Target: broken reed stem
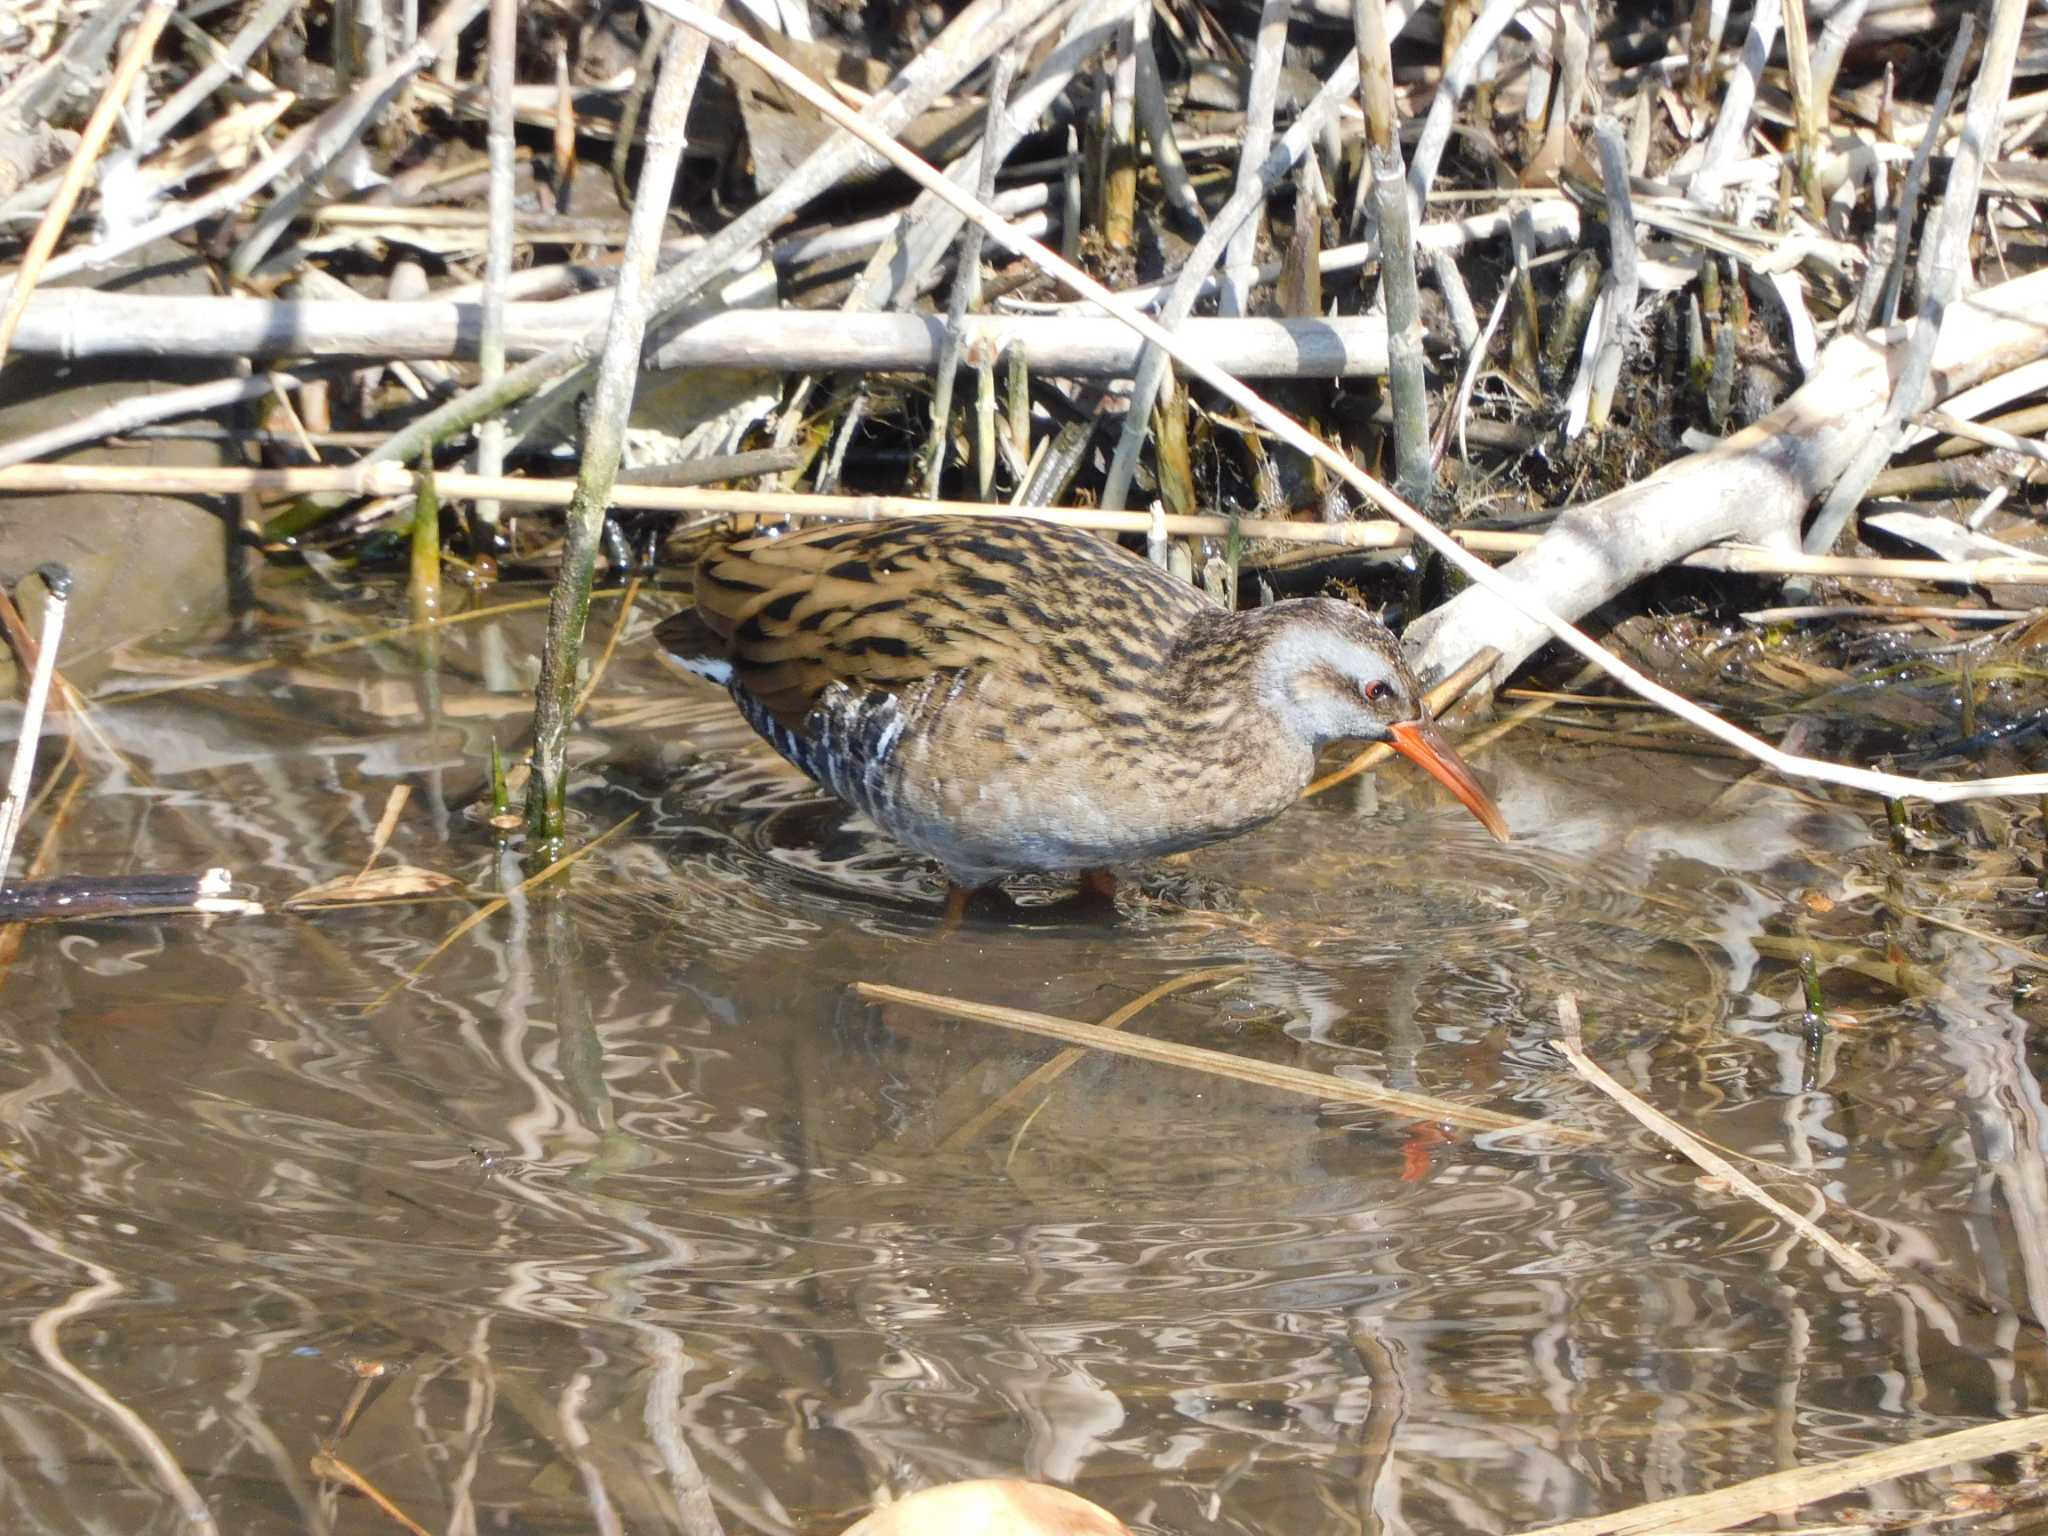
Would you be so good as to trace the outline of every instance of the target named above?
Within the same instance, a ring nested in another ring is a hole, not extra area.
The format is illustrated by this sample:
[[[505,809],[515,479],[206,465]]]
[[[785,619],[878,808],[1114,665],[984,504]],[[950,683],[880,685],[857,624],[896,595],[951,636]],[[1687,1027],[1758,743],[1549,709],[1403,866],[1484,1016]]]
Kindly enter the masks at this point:
[[[461,31],[483,8],[485,0],[449,0],[432,24],[408,48],[373,73],[289,142],[297,147],[288,167],[297,173],[296,184],[279,192],[229,258],[229,272],[238,279],[248,277],[294,218],[318,193],[324,172],[359,139],[386,104],[397,95],[407,82],[445,49],[454,46]]]
[[[940,515],[1038,518],[1058,525],[1110,533],[1147,533],[1154,527],[1148,513],[1030,503],[1000,508],[973,502],[885,496],[839,496],[629,483],[615,484],[610,504],[621,508],[692,513],[709,517],[834,517],[863,520]],[[412,492],[412,471],[390,464],[366,463],[348,467],[313,466],[282,469],[35,464],[0,469],[0,492],[254,494],[291,497],[330,494],[366,497],[404,497]],[[2043,580],[2041,562],[2008,557],[1956,562],[1872,557],[1813,557],[1740,544],[1698,550],[1677,563],[1693,568],[1739,574],[1801,574],[1972,585],[2039,585]],[[1375,519],[1336,523],[1168,514],[1166,530],[1176,536],[1228,537],[1234,528],[1246,540],[1325,544],[1368,549],[1399,548],[1418,542],[1412,530],[1397,522]],[[573,499],[575,482],[564,479],[478,476],[449,470],[435,476],[443,501],[492,496],[512,504],[563,507]],[[1536,546],[1543,535],[1527,532],[1460,529],[1444,535],[1475,553],[1513,555]]]
[[[887,136],[899,132],[974,69],[1040,19],[1062,0],[974,0],[857,115],[846,109],[837,96],[828,96],[834,109],[825,115],[841,127],[766,195],[657,277],[647,292],[650,316],[667,316],[723,274],[798,209],[863,165],[867,153],[858,137],[845,129],[849,118],[871,132]],[[554,348],[507,371],[494,385],[480,385],[408,425],[372,452],[378,460],[412,460],[431,445],[584,368],[598,353],[607,329],[600,324],[565,346]]]
[[[1932,430],[1992,448],[2016,453],[2041,461],[2048,461],[2048,443],[2020,437],[2008,431],[1970,421],[1939,410],[1927,410],[1919,414],[1918,423]]]
[[[137,393],[89,414],[0,444],[0,468],[50,457],[73,447],[129,432],[137,428],[181,416],[205,414],[279,391],[296,390],[306,380],[324,375],[314,369],[294,373],[265,373],[215,380],[180,388]]]
[[[1593,129],[1605,195],[1611,262],[1600,347],[1595,365],[1586,421],[1596,431],[1605,426],[1632,333],[1639,288],[1637,239],[1630,195],[1626,151],[1618,125],[1611,118],[1601,117]]]
[[[1321,1100],[1359,1104],[1408,1118],[1451,1124],[1480,1133],[1506,1132],[1527,1133],[1568,1145],[1590,1145],[1597,1138],[1577,1127],[1490,1111],[1434,1097],[1385,1088],[1331,1075],[1129,1034],[1048,1015],[881,984],[856,981],[851,990],[863,999],[1020,1031],[1104,1052],[1291,1092]]]
[[[1166,204],[1191,228],[1200,229],[1205,222],[1202,207],[1181,154],[1152,43],[1153,9],[1148,3],[1134,7],[1132,22],[1133,47],[1136,70],[1136,102],[1138,121],[1150,146]]]
[[[1756,95],[1779,28],[1782,8],[1781,0],[1757,0],[1738,65],[1728,82],[1719,113],[1700,164],[1687,189],[1687,198],[1704,209],[1716,206],[1730,168],[1742,156]]]
[[[1218,298],[1218,314],[1229,318],[1246,314],[1253,278],[1246,270],[1252,267],[1266,199],[1272,184],[1263,180],[1260,172],[1270,147],[1289,18],[1292,8],[1291,0],[1262,0],[1248,86],[1236,188],[1239,193],[1252,192],[1257,198],[1255,210],[1230,235],[1226,248]]]
[[[1909,793],[1938,802],[2048,792],[2048,773],[2024,774],[1969,782],[1920,780],[1788,753],[1688,700],[1610,652],[1537,598],[1519,590],[1326,442],[1231,375],[1191,355],[1164,324],[1131,308],[1103,285],[997,215],[898,142],[883,135],[781,57],[686,0],[653,0],[658,6],[775,77],[785,87],[852,132],[893,165],[984,226],[992,236],[1144,338],[1158,355],[1171,357],[1277,439],[1325,467],[1431,547],[1478,586],[1639,695],[1731,747],[1783,773],[1874,793]],[[1316,105],[1345,97],[1356,84],[1357,55],[1354,48],[1289,133],[1321,124]]]
[[[1135,231],[1137,178],[1136,125],[1137,67],[1134,24],[1127,19],[1119,28],[1108,128],[1102,230],[1104,241],[1111,250],[1128,250]],[[986,203],[993,190],[992,186],[979,194]]]
[[[981,255],[986,236],[980,226],[969,222],[962,231],[960,251],[934,383],[931,428],[927,443],[926,496],[937,497],[950,442],[951,403],[964,334],[963,318],[980,299]],[[993,196],[996,173],[1000,160],[996,147],[1008,95],[1018,66],[1015,49],[1005,49],[996,59],[989,84],[976,193],[985,203]]]
[[[1428,505],[1434,478],[1428,431],[1426,374],[1415,255],[1414,224],[1396,126],[1397,110],[1383,0],[1353,0],[1354,31],[1359,65],[1359,89],[1366,123],[1367,159],[1380,246],[1382,294],[1388,326],[1389,391],[1393,416],[1397,494],[1417,506]]]
[[[1794,106],[1794,182],[1810,213],[1819,218],[1821,212],[1821,196],[1815,181],[1817,155],[1821,139],[1824,106],[1816,101],[1812,53],[1809,43],[1805,0],[1784,0],[1783,17],[1787,57],[1787,68]]]
[[[51,201],[28,244],[0,319],[0,364],[4,364],[19,320],[66,226],[119,113],[176,6],[176,0],[150,0],[132,32],[113,73],[84,128]]]
[[[1911,343],[1895,379],[1883,420],[1831,490],[1802,544],[1811,555],[1828,553],[1897,445],[1903,423],[1922,407],[1932,379],[1934,353],[1948,308],[1959,296],[1969,265],[1968,237],[1975,220],[1987,150],[2010,89],[2028,7],[2027,0],[1997,0],[1939,214],[1924,233],[1916,275],[1920,294]]]
[[[1888,247],[1880,238],[1879,248],[1886,256],[1883,285],[1871,322],[1885,328],[1898,322],[1910,240],[1934,152],[1939,142],[1974,39],[1975,17],[1967,12],[1960,21],[1931,107],[1929,125],[1917,144],[1890,222]],[[1880,220],[1881,238],[1888,226]]]
[[[568,732],[573,720],[577,674],[605,514],[611,500],[638,373],[641,349],[652,306],[648,287],[653,276],[684,145],[686,120],[708,49],[708,39],[692,29],[678,27],[667,40],[651,108],[640,181],[582,450],[576,493],[567,514],[562,564],[552,593],[536,696],[533,760],[526,810],[529,833],[541,849],[557,847],[564,831]]]
[[[1162,345],[1160,340],[1187,318],[1203,286],[1236,230],[1262,209],[1267,195],[1285,176],[1357,84],[1358,59],[1355,47],[1332,73],[1267,156],[1250,182],[1240,184],[1191,252],[1161,304],[1157,323],[1142,318],[1133,326],[1133,311],[1103,287],[1034,241],[1019,246],[1011,230],[998,238],[1035,261],[1049,258],[1060,263],[1055,276],[1080,275],[1083,282],[1067,284],[1153,343],[1142,352],[1127,402],[1122,430],[1099,500],[1103,508],[1121,509],[1128,495],[1148,429],[1152,408],[1162,388],[1169,386],[1170,360],[1177,360],[1213,386],[1219,372],[1192,367],[1184,349]]]
[[[1768,1193],[1733,1164],[1623,1085],[1592,1060],[1584,1048],[1580,1018],[1575,998],[1569,992],[1558,996],[1556,1007],[1564,1035],[1557,1048],[1587,1082],[1608,1096],[1663,1142],[1709,1174],[1726,1182],[1735,1192],[1758,1204],[1831,1257],[1849,1277],[1862,1283],[1887,1286],[1891,1283],[1883,1269]]]
[[[488,228],[478,351],[480,379],[487,388],[502,378],[506,365],[505,336],[506,287],[511,275],[516,187],[516,144],[513,99],[516,78],[517,0],[490,0],[486,71],[488,110],[487,149],[489,166],[487,196]],[[474,462],[478,474],[491,476],[503,473],[506,444],[506,423],[496,413],[479,424]],[[494,530],[500,519],[500,505],[495,499],[480,499],[471,507],[474,526]]]
[[[1489,52],[1521,8],[1522,0],[1489,0],[1459,42],[1433,98],[1407,174],[1414,209],[1428,207],[1429,190],[1450,137],[1458,105],[1473,84]],[[1390,25],[1389,33],[1399,31]]]

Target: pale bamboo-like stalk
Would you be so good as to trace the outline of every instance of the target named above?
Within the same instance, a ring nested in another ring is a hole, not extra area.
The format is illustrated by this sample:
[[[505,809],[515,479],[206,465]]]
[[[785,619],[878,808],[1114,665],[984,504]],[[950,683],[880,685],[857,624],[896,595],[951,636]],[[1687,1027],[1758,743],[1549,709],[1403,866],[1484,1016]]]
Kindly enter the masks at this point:
[[[1269,153],[1251,182],[1240,184],[1189,255],[1160,308],[1161,326],[1170,329],[1181,324],[1234,232],[1263,206],[1267,193],[1285,177],[1329,119],[1357,87],[1358,58],[1354,48],[1323,83],[1319,91]],[[1133,379],[1121,435],[1101,493],[1104,507],[1121,508],[1136,471],[1138,457],[1148,433],[1152,407],[1168,380],[1168,351],[1148,346]],[[1093,282],[1077,291],[1092,299],[1098,294],[1109,300],[1108,291]],[[1118,300],[1104,306],[1111,314],[1129,313]]]
[[[175,8],[175,0],[150,0],[137,22],[108,83],[87,122],[54,195],[29,242],[0,317],[0,364],[4,364],[18,323],[79,198],[127,96],[147,64],[156,41]]]
[[[1963,68],[1974,40],[1975,18],[1965,14],[1957,28],[1932,105],[1928,127],[1916,147],[1901,188],[1899,199],[1888,225],[1880,222],[1877,251],[1884,263],[1883,282],[1871,323],[1888,326],[1897,322],[1903,297],[1905,270],[1912,229],[1926,185],[1927,174],[1934,150],[1938,147]]]
[[[1757,0],[1737,69],[1730,79],[1701,163],[1687,189],[1688,198],[1706,208],[1718,203],[1728,169],[1742,154],[1756,95],[1780,25],[1783,0]]]
[[[1246,269],[1252,268],[1266,195],[1273,185],[1262,178],[1262,167],[1271,145],[1280,73],[1292,0],[1262,0],[1248,89],[1236,190],[1257,195],[1257,209],[1228,236],[1218,299],[1218,313],[1226,317],[1245,315],[1252,283]]]
[[[1968,264],[1968,237],[1975,218],[1983,174],[2001,109],[2009,94],[2028,7],[2027,0],[1996,0],[1964,123],[1936,224],[1924,234],[1918,271],[1920,302],[1912,344],[1896,379],[1883,422],[1833,488],[1803,542],[1807,553],[1826,554],[1895,448],[1905,421],[1922,407],[1933,371],[1933,357],[1948,307],[1957,299]]]
[[[1105,160],[1102,233],[1106,244],[1113,250],[1128,250],[1135,232],[1137,175],[1136,134],[1137,56],[1133,23],[1127,20],[1118,29],[1116,66],[1113,74]]]
[[[567,736],[573,715],[578,666],[604,516],[611,499],[638,372],[639,357],[652,303],[649,289],[685,143],[685,124],[709,45],[701,32],[676,27],[665,46],[649,121],[642,171],[582,452],[576,493],[566,520],[563,564],[553,589],[536,698],[534,749],[527,808],[528,833],[544,848],[559,844],[564,828]]]
[[[854,120],[871,131],[893,136],[972,71],[1066,0],[973,0]],[[649,290],[650,312],[659,316],[680,308],[794,212],[859,166],[867,155],[857,137],[837,132],[764,197],[655,279]],[[493,386],[478,386],[411,423],[373,452],[378,459],[409,460],[433,443],[584,367],[597,356],[606,332],[599,325],[577,339],[507,371]]]
[[[516,165],[516,146],[513,101],[516,73],[517,15],[516,0],[490,0],[486,69],[488,104],[487,148],[489,167],[487,206],[489,225],[483,281],[478,359],[481,381],[488,388],[505,372],[505,332],[506,286],[511,275]],[[474,465],[479,475],[492,476],[503,472],[507,433],[502,417],[494,414],[479,424]],[[495,528],[501,515],[498,502],[486,499],[473,504],[473,528]]]
[[[616,507],[721,518],[839,517],[857,520],[931,516],[1029,516],[1064,526],[1114,534],[1147,533],[1154,527],[1148,513],[1021,502],[1000,509],[975,502],[867,495],[839,496],[620,481],[611,498]],[[411,494],[412,472],[388,463],[267,469],[239,467],[152,467],[62,463],[20,465],[0,470],[0,492],[302,496],[326,494],[394,499]],[[2042,584],[2041,561],[1997,557],[1965,561],[1800,555],[1736,543],[1693,551],[1673,561],[1697,569],[1753,575],[1800,574],[1985,586]],[[1337,523],[1167,514],[1166,530],[1175,537],[1230,537],[1285,543],[1318,543],[1358,549],[1393,549],[1416,542],[1402,524],[1381,518]],[[566,507],[574,497],[574,480],[503,476],[488,478],[453,470],[436,474],[436,485],[445,501],[488,496],[520,505]],[[1514,555],[1539,546],[1543,534],[1461,528],[1449,534],[1464,548],[1485,554]]]
[[[979,225],[969,224],[963,236],[934,383],[931,427],[927,442],[925,494],[936,497],[944,469],[947,452],[954,381],[964,340],[963,323],[968,311],[979,301],[981,256],[985,235]],[[999,158],[996,147],[1008,95],[1018,65],[1015,50],[1007,49],[997,56],[988,88],[977,194],[984,203],[992,199]]]
[[[1136,73],[1135,85],[1138,120],[1153,151],[1153,163],[1160,176],[1161,188],[1168,205],[1195,229],[1204,223],[1203,211],[1180,152],[1152,42],[1153,7],[1148,3],[1133,8],[1132,41]]]
[[[1429,191],[1450,136],[1459,102],[1472,87],[1488,54],[1525,0],[1489,0],[1460,41],[1433,98],[1407,174],[1416,219],[1427,205]],[[1390,34],[1399,31],[1390,25]]]
[[[1353,0],[1354,33],[1359,63],[1359,88],[1366,126],[1367,155],[1381,254],[1381,291],[1387,317],[1389,353],[1389,388],[1393,417],[1397,493],[1407,500],[1424,507],[1432,495],[1434,478],[1429,439],[1427,385],[1415,251],[1414,228],[1396,124],[1397,110],[1384,0]]]
[[[1189,357],[1166,327],[1122,302],[1104,286],[1038,242],[1016,230],[904,146],[876,131],[826,90],[749,37],[685,0],[655,0],[659,7],[748,60],[855,134],[892,164],[983,225],[993,237],[1041,267],[1183,365],[1281,441],[1321,463],[1438,552],[1452,566],[1632,691],[1777,771],[1883,795],[1915,795],[1939,801],[2048,793],[2048,772],[1969,782],[1918,781],[1887,773],[1808,758],[1776,748],[1674,692],[1617,657],[1540,602],[1518,590],[1345,457],[1232,376]],[[1339,71],[1347,95],[1356,78]]]
[[[1637,242],[1629,188],[1626,150],[1617,124],[1603,116],[1592,129],[1602,175],[1608,221],[1611,262],[1601,340],[1594,369],[1587,421],[1597,431],[1606,423],[1633,328],[1639,285]]]
[[[1784,0],[1783,15],[1787,54],[1787,66],[1793,98],[1795,119],[1794,142],[1795,184],[1813,212],[1818,212],[1821,199],[1815,180],[1817,157],[1825,125],[1826,101],[1816,99],[1813,56],[1808,33],[1805,0]]]
[[[6,884],[13,849],[28,802],[43,719],[55,677],[55,665],[70,596],[71,576],[62,566],[45,565],[40,572],[47,594],[42,631],[38,640],[34,668],[30,678],[4,798],[0,798],[0,888]]]
[[[365,132],[379,111],[419,72],[443,51],[454,46],[460,33],[484,6],[486,0],[450,0],[426,31],[410,46],[363,80],[360,86],[317,120],[292,163],[299,176],[294,187],[279,193],[229,259],[229,269],[236,277],[246,277],[262,259],[290,222],[316,195],[322,173]]]

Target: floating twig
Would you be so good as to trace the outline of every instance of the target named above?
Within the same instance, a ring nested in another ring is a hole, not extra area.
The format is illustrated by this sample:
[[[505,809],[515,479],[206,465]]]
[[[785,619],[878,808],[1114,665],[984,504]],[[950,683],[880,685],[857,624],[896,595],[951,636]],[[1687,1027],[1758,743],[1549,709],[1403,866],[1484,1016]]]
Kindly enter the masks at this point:
[[[1341,1077],[1138,1036],[1042,1014],[875,983],[856,982],[852,991],[864,999],[1022,1031],[1112,1054],[1197,1071],[1321,1099],[1365,1105],[1408,1118],[1452,1124],[1483,1133],[1507,1131],[1529,1134],[1569,1145],[1589,1145],[1595,1138],[1577,1127],[1503,1114],[1433,1097],[1384,1088]]]
[[[1769,1514],[1785,1514],[1809,1504],[1953,1465],[2032,1449],[2048,1442],[2048,1413],[1946,1433],[1829,1462],[1777,1472],[1702,1494],[1667,1499],[1608,1514],[1540,1527],[1526,1536],[1646,1536],[1658,1532],[1712,1532],[1728,1530]]]
[[[1881,1267],[1775,1198],[1725,1158],[1621,1084],[1590,1058],[1584,1048],[1576,1000],[1569,993],[1559,995],[1556,1007],[1564,1035],[1557,1047],[1584,1079],[1612,1099],[1660,1139],[1714,1177],[1762,1207],[1831,1257],[1850,1278],[1865,1284],[1890,1285],[1889,1278]]]

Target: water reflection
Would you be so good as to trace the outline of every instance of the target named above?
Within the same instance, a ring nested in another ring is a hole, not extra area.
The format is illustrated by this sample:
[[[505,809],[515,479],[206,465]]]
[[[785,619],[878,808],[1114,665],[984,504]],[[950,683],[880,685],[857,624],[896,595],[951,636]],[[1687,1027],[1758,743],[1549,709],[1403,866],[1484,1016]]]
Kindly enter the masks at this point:
[[[362,1392],[331,1453],[427,1529],[702,1529],[700,1474],[727,1530],[837,1531],[882,1488],[1009,1472],[1073,1483],[1143,1531],[1517,1530],[2031,1409],[2042,1396],[2040,1104],[2003,958],[1981,939],[1925,926],[1909,936],[1939,995],[1844,981],[1845,1024],[1816,1056],[1788,968],[1758,940],[1801,929],[1819,893],[1887,934],[1883,854],[1861,817],[1710,760],[1618,754],[1521,737],[1481,759],[1519,836],[1504,848],[1396,770],[1368,815],[1348,791],[1140,881],[1119,920],[1082,919],[1028,886],[1024,914],[939,935],[936,878],[773,762],[724,708],[634,656],[608,675],[576,802],[585,827],[632,826],[554,884],[520,895],[438,956],[462,909],[440,905],[33,930],[0,987],[0,1119],[7,1183],[0,1302],[20,1344],[0,1419],[0,1507],[15,1528],[172,1530],[201,1507],[234,1532],[368,1529],[383,1519],[311,1460]],[[277,897],[360,867],[392,785],[422,790],[389,854],[501,895],[523,878],[459,807],[480,781],[491,711],[447,682],[432,726],[389,697],[394,659],[334,660],[321,684],[261,679],[103,712],[139,774],[96,795],[63,844],[77,871],[230,864]],[[1602,1131],[1591,1149],[1538,1150],[1102,1055],[990,1113],[1055,1048],[988,1028],[868,1008],[846,990],[869,979],[1096,1022],[1155,986],[1207,969],[1225,973],[1151,1004],[1130,1029]],[[1557,992],[1579,996],[1595,1054],[1631,1087],[1706,1135],[1804,1172],[1835,1204],[1831,1225],[1915,1278],[1896,1293],[1865,1293],[1755,1208],[1702,1185],[1581,1084],[1551,1048]],[[1891,1487],[1888,1504],[1933,1511],[1942,1491],[1926,1478]],[[451,677],[503,636],[449,635]]]

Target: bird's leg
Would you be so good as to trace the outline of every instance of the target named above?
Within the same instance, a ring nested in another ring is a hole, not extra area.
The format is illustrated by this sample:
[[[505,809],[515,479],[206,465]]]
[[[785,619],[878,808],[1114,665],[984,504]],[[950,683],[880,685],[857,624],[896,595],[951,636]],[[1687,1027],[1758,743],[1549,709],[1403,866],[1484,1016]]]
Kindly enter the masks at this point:
[[[1117,880],[1114,871],[1108,868],[1097,868],[1081,871],[1078,897],[1085,902],[1103,904],[1113,908],[1116,904]]]
[[[944,913],[940,929],[942,935],[950,933],[962,924],[976,891],[974,889],[948,880]]]

